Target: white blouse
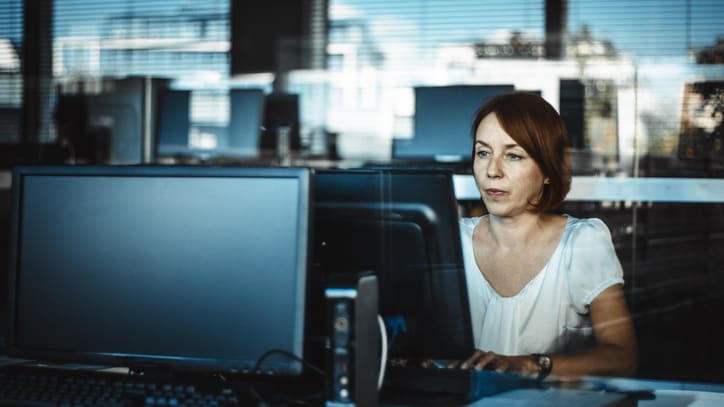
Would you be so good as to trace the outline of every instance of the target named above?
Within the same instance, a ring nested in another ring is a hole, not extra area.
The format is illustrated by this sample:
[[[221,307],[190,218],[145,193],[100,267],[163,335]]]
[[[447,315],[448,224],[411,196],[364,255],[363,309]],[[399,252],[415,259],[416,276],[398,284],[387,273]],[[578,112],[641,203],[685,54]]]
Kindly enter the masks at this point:
[[[609,228],[598,218],[580,219],[569,216],[559,244],[543,269],[514,296],[502,297],[492,288],[482,274],[475,261],[473,249],[473,229],[482,217],[460,219],[463,255],[470,305],[471,318],[476,348],[505,355],[518,355],[536,353],[562,353],[580,350],[593,342],[593,330],[589,313],[589,305],[602,291],[614,284],[623,284],[623,271],[614,249]]]

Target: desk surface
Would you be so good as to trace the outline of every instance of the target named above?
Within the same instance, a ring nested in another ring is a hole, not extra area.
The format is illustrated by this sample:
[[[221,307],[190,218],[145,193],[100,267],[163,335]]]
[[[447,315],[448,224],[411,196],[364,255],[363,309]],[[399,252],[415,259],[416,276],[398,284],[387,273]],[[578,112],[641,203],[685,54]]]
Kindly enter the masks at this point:
[[[585,378],[581,382],[558,385],[540,389],[517,389],[481,399],[465,406],[469,407],[514,406],[563,406],[568,407],[615,406],[662,407],[724,407],[724,385],[714,384],[615,378]]]
[[[724,407],[724,384],[695,383],[638,379],[589,377],[577,382],[554,383],[544,388],[526,388],[512,390],[489,396],[468,404],[463,407],[481,407],[502,406],[525,407],[533,406],[552,407],[587,407],[620,406],[655,407]],[[0,367],[23,362],[23,360],[0,356]]]
[[[513,390],[493,396],[487,397],[466,405],[466,407],[517,406],[535,406],[556,407],[560,406],[569,407],[597,407],[621,405],[627,405],[622,403],[627,401],[627,395],[588,390],[546,388],[548,389],[523,389]]]

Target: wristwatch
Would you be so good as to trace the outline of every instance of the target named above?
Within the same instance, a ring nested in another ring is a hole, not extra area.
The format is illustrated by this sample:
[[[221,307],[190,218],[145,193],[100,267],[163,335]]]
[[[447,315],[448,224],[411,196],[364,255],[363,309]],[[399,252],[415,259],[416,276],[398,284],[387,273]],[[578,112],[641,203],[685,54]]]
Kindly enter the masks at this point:
[[[552,369],[553,365],[552,359],[549,355],[536,353],[531,355],[534,362],[538,367],[538,375],[537,380],[541,381],[547,377],[550,373]]]

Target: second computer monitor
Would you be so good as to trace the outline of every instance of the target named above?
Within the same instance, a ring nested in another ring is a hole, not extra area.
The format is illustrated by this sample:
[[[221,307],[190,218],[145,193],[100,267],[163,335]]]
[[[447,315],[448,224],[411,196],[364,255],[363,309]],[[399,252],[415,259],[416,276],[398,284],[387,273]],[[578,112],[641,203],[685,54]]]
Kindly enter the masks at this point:
[[[379,285],[380,311],[386,323],[390,341],[389,357],[410,359],[425,358],[451,359],[468,357],[473,349],[466,284],[462,260],[456,200],[454,196],[451,172],[437,170],[375,169],[376,170],[320,171],[315,176],[315,231],[314,260],[327,277],[336,273],[374,272],[378,277]]]

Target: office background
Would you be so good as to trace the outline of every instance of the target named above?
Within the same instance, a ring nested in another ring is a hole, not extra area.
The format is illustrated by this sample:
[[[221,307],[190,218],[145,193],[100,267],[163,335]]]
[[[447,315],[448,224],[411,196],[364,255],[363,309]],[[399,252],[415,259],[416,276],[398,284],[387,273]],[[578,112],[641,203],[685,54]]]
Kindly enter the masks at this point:
[[[0,153],[3,229],[7,229],[10,181],[7,172],[15,164],[49,163],[162,164],[252,163],[320,166],[391,162],[402,158],[457,159],[455,150],[439,158],[408,147],[428,127],[448,121],[415,114],[424,109],[421,89],[449,90],[458,87],[501,88],[538,92],[559,110],[569,126],[574,164],[574,195],[563,208],[576,216],[598,216],[609,224],[625,272],[627,293],[641,347],[640,377],[724,382],[721,314],[724,309],[724,202],[717,193],[724,175],[724,136],[722,132],[724,80],[724,3],[717,0],[684,0],[600,1],[582,0],[440,1],[430,0],[369,1],[361,0],[174,1],[4,0],[0,6]],[[238,140],[235,135],[279,137],[281,127],[295,140],[280,151],[275,139],[269,156],[258,151],[263,142]],[[255,109],[271,94],[294,96],[279,103],[294,110],[271,119]],[[461,215],[479,211],[475,194],[460,192]],[[442,96],[432,99],[447,105],[462,98]],[[2,231],[3,264],[7,264],[6,232]],[[646,179],[677,179],[662,185]]]

